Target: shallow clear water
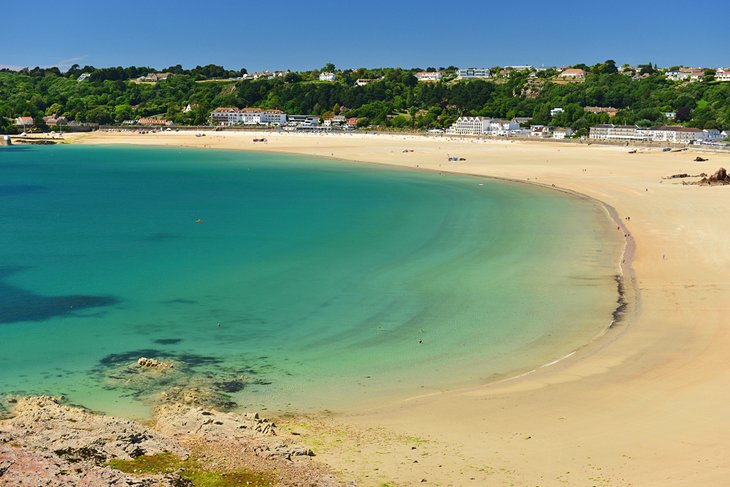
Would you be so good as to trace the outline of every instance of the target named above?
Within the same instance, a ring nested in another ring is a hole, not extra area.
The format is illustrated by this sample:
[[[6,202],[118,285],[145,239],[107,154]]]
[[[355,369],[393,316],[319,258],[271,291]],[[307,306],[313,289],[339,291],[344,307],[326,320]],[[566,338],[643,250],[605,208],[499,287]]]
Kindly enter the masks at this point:
[[[556,192],[515,183],[273,154],[166,148],[54,146],[0,149],[0,392],[65,394],[73,401],[115,414],[144,415],[153,387],[130,388],[116,372],[140,356],[170,359],[182,364],[174,383],[189,384],[197,377],[242,378],[246,386],[227,390],[242,407],[285,409],[350,408],[382,400],[494,379],[548,362],[587,342],[609,324],[616,299],[614,276],[620,243],[603,209],[592,202]]]

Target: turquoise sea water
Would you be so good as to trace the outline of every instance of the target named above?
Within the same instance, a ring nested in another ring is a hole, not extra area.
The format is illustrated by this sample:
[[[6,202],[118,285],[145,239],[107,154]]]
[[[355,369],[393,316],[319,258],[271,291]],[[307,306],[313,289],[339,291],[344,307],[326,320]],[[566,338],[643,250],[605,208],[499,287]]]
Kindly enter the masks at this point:
[[[615,275],[620,243],[603,209],[593,202],[523,184],[275,154],[164,148],[55,146],[0,149],[0,392],[65,394],[74,402],[115,414],[144,415],[152,394],[173,385],[216,387],[245,408],[266,407],[278,410],[347,409],[389,399],[491,380],[542,365],[583,345],[608,325],[616,302]],[[179,364],[169,384],[130,385],[122,372],[140,356],[172,360]]]

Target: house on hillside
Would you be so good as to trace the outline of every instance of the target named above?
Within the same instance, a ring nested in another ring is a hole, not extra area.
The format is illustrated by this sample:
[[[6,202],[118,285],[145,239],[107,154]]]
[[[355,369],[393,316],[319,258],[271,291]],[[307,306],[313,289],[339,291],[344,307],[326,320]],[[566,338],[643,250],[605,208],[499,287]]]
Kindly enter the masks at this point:
[[[79,82],[83,81],[89,78],[91,74],[89,73],[82,73],[77,79],[78,83]]]
[[[335,73],[331,72],[321,72],[319,76],[319,80],[322,81],[332,82],[336,81],[336,77]]]
[[[726,82],[730,82],[730,68],[719,68],[716,70],[715,79],[717,81]]]
[[[415,73],[415,76],[419,82],[435,82],[440,81],[443,77],[443,73],[438,71],[434,72],[427,72],[419,72]]]
[[[171,73],[149,73],[136,79],[141,82],[156,82],[168,79]]]
[[[461,80],[464,79],[486,79],[491,78],[491,71],[487,68],[462,68],[457,70],[457,79]]]
[[[552,108],[550,111],[550,116],[553,117],[554,117],[563,113],[564,113],[565,110],[564,109],[560,107],[555,107],[557,108]]]
[[[612,107],[584,107],[584,111],[590,113],[596,114],[605,113],[610,117],[615,117],[619,109]]]
[[[566,80],[577,80],[586,78],[586,74],[585,70],[581,69],[573,68],[564,69],[558,76],[560,78]]]

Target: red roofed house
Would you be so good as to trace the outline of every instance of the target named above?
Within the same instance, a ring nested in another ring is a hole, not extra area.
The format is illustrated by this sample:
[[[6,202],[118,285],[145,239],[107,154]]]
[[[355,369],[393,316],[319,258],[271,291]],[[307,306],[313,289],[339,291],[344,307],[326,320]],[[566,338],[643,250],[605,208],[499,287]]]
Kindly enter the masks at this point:
[[[559,75],[560,78],[567,79],[585,79],[587,73],[582,69],[569,68],[562,71]]]
[[[33,118],[28,116],[24,116],[26,117],[18,117],[16,118],[15,125],[21,128],[26,128],[34,126]]]
[[[138,124],[142,125],[146,125],[169,126],[173,124],[173,122],[169,120],[164,119],[160,119],[148,117],[143,117],[138,120]]]

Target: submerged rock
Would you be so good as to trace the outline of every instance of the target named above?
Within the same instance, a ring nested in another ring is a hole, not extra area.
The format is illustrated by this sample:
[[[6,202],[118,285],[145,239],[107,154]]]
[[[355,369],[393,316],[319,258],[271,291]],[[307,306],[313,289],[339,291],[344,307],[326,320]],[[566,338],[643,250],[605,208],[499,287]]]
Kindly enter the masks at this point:
[[[160,361],[156,359],[141,357],[137,360],[137,364],[141,367],[154,367],[162,369],[173,368],[174,364],[173,363]]]

